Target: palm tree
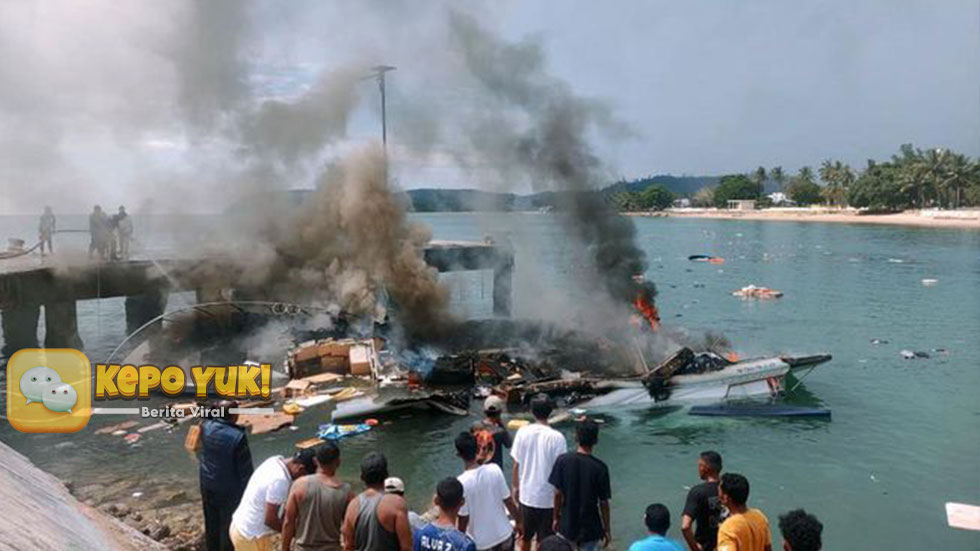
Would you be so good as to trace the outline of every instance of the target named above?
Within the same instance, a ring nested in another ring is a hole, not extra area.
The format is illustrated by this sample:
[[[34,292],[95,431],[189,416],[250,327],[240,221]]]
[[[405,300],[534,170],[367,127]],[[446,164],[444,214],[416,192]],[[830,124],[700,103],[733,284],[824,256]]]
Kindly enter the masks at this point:
[[[847,202],[847,194],[849,189],[856,179],[855,174],[849,165],[837,161],[835,164],[835,171],[837,174],[837,188],[835,194],[839,206],[845,207]]]
[[[814,183],[814,176],[813,169],[808,166],[804,166],[799,169],[798,174],[799,181],[809,184]]]
[[[930,199],[934,202],[938,199],[941,192],[946,170],[947,159],[950,154],[948,150],[938,148],[934,148],[927,151],[920,159],[918,163],[920,182],[920,195],[923,208],[926,204],[926,200]]]
[[[785,179],[785,175],[781,166],[777,166],[770,169],[769,174],[770,179],[776,182],[778,186],[780,191],[783,191],[783,186]]]
[[[855,179],[854,172],[849,166],[838,161],[825,160],[822,164],[819,172],[821,180],[826,184],[824,188],[823,193],[828,202],[836,206],[841,207],[845,206],[847,193],[848,189]]]
[[[962,193],[976,177],[977,164],[972,162],[969,158],[962,154],[951,154],[946,157],[943,178],[941,182],[941,188],[946,194],[946,205],[953,208],[959,208],[962,200]]]
[[[821,192],[827,202],[832,205],[836,205],[835,196],[835,189],[838,178],[838,173],[834,164],[828,159],[823,161],[819,170],[819,177],[824,182],[824,186]]]
[[[764,186],[766,182],[767,178],[766,168],[759,166],[753,173],[753,177],[754,181],[762,187],[764,192]]]

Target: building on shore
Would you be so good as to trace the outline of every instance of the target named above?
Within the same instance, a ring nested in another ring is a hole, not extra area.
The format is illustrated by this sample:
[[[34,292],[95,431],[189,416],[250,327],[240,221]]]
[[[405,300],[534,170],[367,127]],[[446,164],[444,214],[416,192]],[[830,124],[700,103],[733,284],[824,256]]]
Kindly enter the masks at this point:
[[[727,209],[732,210],[748,211],[756,209],[756,200],[727,200]]]

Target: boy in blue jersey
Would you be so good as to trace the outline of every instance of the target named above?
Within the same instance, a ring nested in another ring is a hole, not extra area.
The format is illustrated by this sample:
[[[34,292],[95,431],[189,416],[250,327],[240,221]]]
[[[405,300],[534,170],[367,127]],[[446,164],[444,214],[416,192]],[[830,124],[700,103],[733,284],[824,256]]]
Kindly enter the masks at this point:
[[[670,525],[670,515],[668,509],[664,505],[657,503],[647,507],[645,515],[645,523],[649,533],[648,537],[630,544],[629,551],[682,551],[681,545],[665,537]]]
[[[439,510],[439,515],[435,520],[414,533],[414,551],[476,551],[476,546],[473,540],[463,532],[457,530],[458,517],[459,509],[464,505],[464,491],[462,483],[454,477],[450,477],[443,480],[437,485],[435,503]]]

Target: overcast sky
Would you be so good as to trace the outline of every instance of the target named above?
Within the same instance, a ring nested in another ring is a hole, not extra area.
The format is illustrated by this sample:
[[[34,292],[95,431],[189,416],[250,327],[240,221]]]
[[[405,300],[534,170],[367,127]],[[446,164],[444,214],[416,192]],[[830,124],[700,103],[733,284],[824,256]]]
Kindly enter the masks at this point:
[[[83,212],[91,202],[126,203],[153,210],[184,209],[193,193],[237,185],[227,172],[237,161],[235,145],[209,119],[211,100],[225,108],[272,98],[288,101],[311,89],[321,72],[336,66],[383,61],[399,68],[389,77],[390,138],[399,181],[405,187],[471,187],[474,180],[459,171],[442,151],[452,144],[436,144],[426,157],[398,153],[425,136],[423,118],[464,102],[471,90],[442,77],[454,69],[442,63],[448,46],[444,6],[435,2],[265,2],[239,9],[220,3],[209,3],[211,27],[187,25],[193,7],[179,2],[135,2],[36,3],[16,0],[0,4],[0,213],[34,212],[47,202],[61,211]],[[868,158],[885,159],[907,141],[922,147],[947,147],[976,156],[980,151],[980,4],[975,0],[914,1],[910,0],[791,2],[782,1],[655,1],[579,2],[555,0],[468,4],[479,20],[508,40],[538,42],[545,53],[545,68],[581,95],[604,100],[633,131],[627,140],[595,136],[595,146],[613,176],[633,177],[661,173],[711,175],[781,165],[789,172],[831,157],[861,167]],[[326,148],[328,156],[378,137],[377,88],[368,80],[342,140]],[[310,187],[312,175],[290,170],[285,187]],[[198,89],[181,76],[181,63],[208,86]],[[222,205],[191,204],[193,210],[220,210]],[[219,81],[209,80],[211,73],[228,73]]]

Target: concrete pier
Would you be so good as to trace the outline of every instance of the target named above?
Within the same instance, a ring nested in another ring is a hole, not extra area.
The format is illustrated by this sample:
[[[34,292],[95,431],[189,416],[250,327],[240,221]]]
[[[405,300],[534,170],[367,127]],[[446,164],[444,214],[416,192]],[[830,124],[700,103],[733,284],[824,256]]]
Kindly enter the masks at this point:
[[[45,335],[44,346],[48,348],[72,348],[79,349],[83,348],[83,343],[78,333],[76,301],[67,301],[49,302],[44,305],[45,313]]]
[[[125,309],[127,333],[132,333],[150,321],[164,313],[169,295],[168,291],[162,287],[150,287],[143,294],[127,296],[125,300]]]
[[[424,252],[425,261],[441,272],[447,272],[465,270],[483,270],[488,269],[493,271],[493,313],[498,316],[509,316],[511,312],[512,276],[514,265],[513,251],[508,247],[491,243],[483,243],[444,241],[432,241]]]
[[[0,260],[0,315],[4,340],[3,355],[8,357],[19,349],[38,347],[37,329],[40,305],[45,307],[46,331],[45,346],[81,348],[83,344],[78,335],[76,301],[125,296],[127,331],[132,332],[164,312],[169,293],[184,290],[197,292],[199,300],[222,300],[232,291],[237,298],[240,290],[208,288],[213,282],[209,274],[228,273],[231,286],[240,269],[227,258],[215,257],[204,259],[191,258],[123,261],[110,263],[84,261],[56,266],[39,264],[35,258],[25,257],[6,263]],[[432,241],[423,251],[425,261],[440,272],[467,270],[493,270],[493,313],[499,316],[509,316],[511,311],[511,283],[514,264],[513,252],[509,247],[487,242]]]
[[[4,344],[2,352],[3,356],[8,357],[18,350],[25,348],[38,348],[38,342],[37,329],[40,309],[38,304],[21,304],[20,305],[4,308],[0,314],[0,320],[2,327]]]

